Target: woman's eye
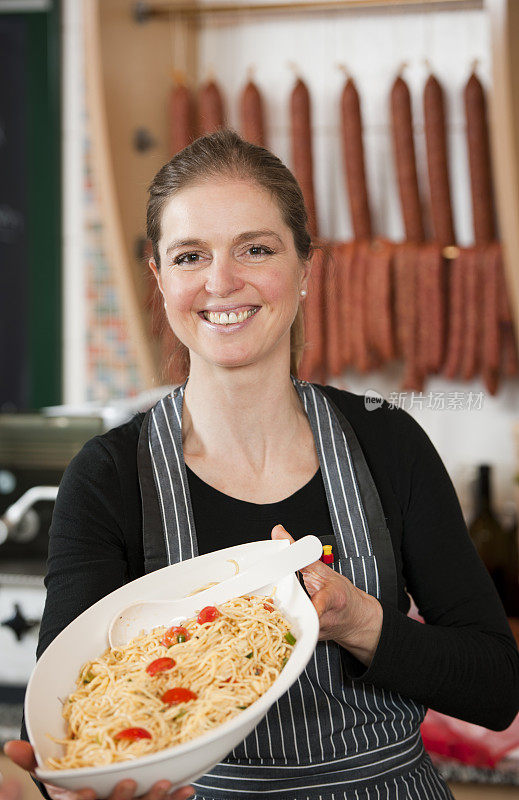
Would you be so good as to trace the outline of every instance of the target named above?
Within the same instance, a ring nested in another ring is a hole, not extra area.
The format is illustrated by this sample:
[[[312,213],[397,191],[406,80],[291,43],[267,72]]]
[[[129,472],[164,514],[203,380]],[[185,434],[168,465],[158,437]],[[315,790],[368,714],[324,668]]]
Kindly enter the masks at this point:
[[[178,256],[173,259],[173,263],[178,266],[182,266],[197,265],[200,260],[200,255],[194,251],[189,253],[185,253]],[[259,257],[268,254],[272,254],[273,252],[270,248],[260,245],[251,245],[246,252],[247,253],[254,257]]]
[[[197,253],[186,253],[176,257],[173,262],[178,265],[194,264],[198,262],[194,261],[200,257]]]
[[[252,245],[254,246],[250,246],[248,251],[246,252],[253,251],[264,251],[262,252],[252,252],[251,255],[256,256],[266,254],[271,254],[274,252],[269,248],[264,246],[258,245]]]

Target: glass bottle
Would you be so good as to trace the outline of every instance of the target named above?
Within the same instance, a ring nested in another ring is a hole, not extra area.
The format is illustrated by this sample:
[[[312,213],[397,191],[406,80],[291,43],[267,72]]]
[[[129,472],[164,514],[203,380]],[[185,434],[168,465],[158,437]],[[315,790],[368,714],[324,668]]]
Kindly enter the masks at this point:
[[[473,542],[493,581],[504,605],[508,605],[509,585],[509,536],[499,521],[493,509],[491,483],[491,467],[487,465],[479,465],[474,496],[474,515],[468,529]]]

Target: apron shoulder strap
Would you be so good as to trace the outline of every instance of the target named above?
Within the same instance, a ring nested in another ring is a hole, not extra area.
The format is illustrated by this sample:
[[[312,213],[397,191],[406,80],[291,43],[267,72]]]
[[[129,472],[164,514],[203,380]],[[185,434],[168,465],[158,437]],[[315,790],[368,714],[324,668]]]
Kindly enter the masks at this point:
[[[143,540],[145,564],[145,574],[168,565],[167,549],[165,541],[161,514],[154,476],[149,443],[149,430],[152,408],[145,415],[142,424],[137,447],[137,463],[142,506],[143,526]]]
[[[372,547],[377,563],[380,586],[380,598],[394,607],[398,607],[398,594],[395,558],[390,535],[378,492],[371,473],[356,435],[350,423],[332,399],[324,386],[319,386],[333,410],[345,435],[352,458],[369,530]]]

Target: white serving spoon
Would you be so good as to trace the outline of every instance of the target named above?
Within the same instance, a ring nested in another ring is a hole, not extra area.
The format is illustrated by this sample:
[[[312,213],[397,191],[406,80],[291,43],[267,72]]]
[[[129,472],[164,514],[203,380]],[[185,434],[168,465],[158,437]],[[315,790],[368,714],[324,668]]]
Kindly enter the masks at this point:
[[[110,647],[117,647],[125,644],[140,633],[161,626],[168,626],[192,617],[205,606],[223,603],[233,598],[248,594],[261,587],[277,581],[319,559],[322,553],[322,544],[316,536],[307,535],[284,549],[263,557],[244,571],[191,596],[167,601],[147,601],[133,604],[124,608],[114,616],[110,624],[108,636]]]

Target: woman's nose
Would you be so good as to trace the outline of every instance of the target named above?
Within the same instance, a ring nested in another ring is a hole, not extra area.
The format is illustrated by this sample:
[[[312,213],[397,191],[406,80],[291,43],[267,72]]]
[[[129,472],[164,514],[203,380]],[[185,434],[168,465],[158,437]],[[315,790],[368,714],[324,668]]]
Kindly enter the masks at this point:
[[[208,271],[205,288],[208,293],[220,296],[226,296],[234,291],[243,287],[245,282],[240,275],[240,265],[235,262],[230,256],[215,257]]]

